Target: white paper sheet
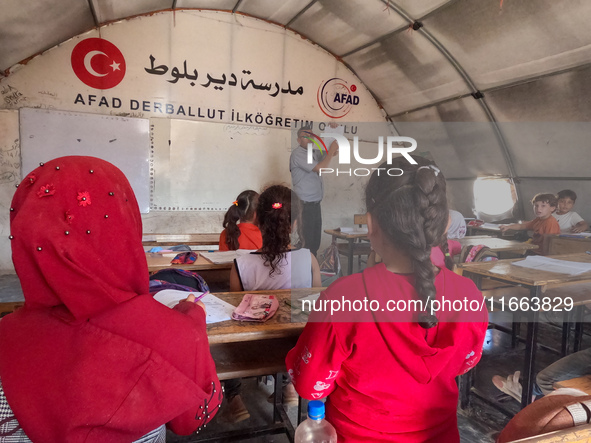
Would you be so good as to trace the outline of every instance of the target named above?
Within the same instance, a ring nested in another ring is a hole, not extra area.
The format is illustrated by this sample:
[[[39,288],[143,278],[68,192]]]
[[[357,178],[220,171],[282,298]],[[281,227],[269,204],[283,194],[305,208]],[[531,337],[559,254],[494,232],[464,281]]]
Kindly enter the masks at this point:
[[[340,229],[341,233],[346,234],[367,234],[368,232],[368,228],[364,227],[340,227]]]
[[[496,230],[500,230],[499,224],[488,223],[484,223],[480,226],[478,227],[483,228]]]
[[[206,322],[207,324],[225,321],[231,319],[231,315],[235,308],[234,306],[209,293],[200,298],[206,307]],[[154,295],[154,299],[167,306],[172,309],[178,302],[187,298],[191,293],[197,298],[203,294],[201,291],[189,292],[170,289],[159,291]]]
[[[209,261],[215,264],[219,264],[232,263],[237,257],[251,253],[254,250],[238,249],[240,250],[228,251],[204,252],[200,252],[200,254]]]
[[[563,260],[540,256],[528,256],[526,259],[512,263],[512,265],[550,272],[572,275],[577,275],[591,271],[591,263],[583,263]]]

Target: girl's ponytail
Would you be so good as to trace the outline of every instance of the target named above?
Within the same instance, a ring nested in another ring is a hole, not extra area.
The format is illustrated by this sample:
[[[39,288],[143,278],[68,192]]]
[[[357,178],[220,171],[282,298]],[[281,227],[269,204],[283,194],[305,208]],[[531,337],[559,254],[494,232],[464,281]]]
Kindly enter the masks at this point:
[[[252,220],[255,214],[258,197],[258,192],[251,190],[246,190],[239,194],[236,200],[229,208],[224,216],[223,225],[224,229],[226,229],[226,243],[230,251],[239,249],[239,243],[238,239],[240,235],[240,230],[237,224],[238,221],[245,222]]]

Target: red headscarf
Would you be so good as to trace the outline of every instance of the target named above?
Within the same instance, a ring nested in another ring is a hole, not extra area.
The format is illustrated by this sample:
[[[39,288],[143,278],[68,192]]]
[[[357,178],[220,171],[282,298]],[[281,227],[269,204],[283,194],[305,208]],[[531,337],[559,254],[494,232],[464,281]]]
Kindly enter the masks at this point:
[[[172,311],[149,296],[147,264],[141,242],[142,229],[140,213],[131,187],[121,171],[109,163],[96,158],[73,156],[55,159],[37,168],[24,179],[15,193],[11,208],[11,242],[14,264],[25,295],[25,306],[0,321],[0,376],[8,402],[25,432],[34,442],[130,442],[167,422],[179,434],[191,433],[211,419],[223,399],[208,345],[203,309],[192,303],[182,302]]]

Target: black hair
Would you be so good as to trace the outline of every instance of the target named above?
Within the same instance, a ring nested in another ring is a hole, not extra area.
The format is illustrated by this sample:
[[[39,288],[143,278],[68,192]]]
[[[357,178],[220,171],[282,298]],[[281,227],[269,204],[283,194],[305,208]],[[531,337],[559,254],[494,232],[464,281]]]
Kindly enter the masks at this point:
[[[418,156],[411,156],[418,163],[414,166],[404,157],[394,158],[391,164],[383,163],[371,176],[366,189],[366,203],[368,211],[377,222],[389,241],[407,254],[411,261],[415,277],[415,289],[426,307],[428,302],[436,298],[435,273],[431,258],[431,247],[441,247],[444,254],[448,254],[446,231],[449,215],[446,193],[446,183],[443,174],[432,161]],[[436,316],[421,312],[417,320],[421,327],[428,329],[436,325],[438,321]],[[446,266],[451,267],[451,258],[446,255]],[[399,173],[402,169],[402,175],[388,175],[393,170]]]
[[[238,221],[245,222],[252,220],[255,213],[259,195],[256,191],[250,190],[246,190],[239,194],[236,200],[228,209],[224,217],[223,226],[226,230],[226,243],[231,251],[239,249],[239,243],[238,239],[240,235],[240,230],[237,224]]]
[[[568,198],[572,200],[574,202],[576,201],[577,197],[576,193],[574,191],[567,189],[568,190],[563,190],[557,193],[557,199]]]
[[[544,202],[548,204],[549,206],[553,207],[557,207],[557,198],[554,194],[548,193],[538,193],[532,198],[531,203],[533,204],[537,202]]]
[[[290,189],[282,185],[274,185],[265,189],[260,195],[257,210],[257,215],[258,225],[262,235],[263,243],[261,250],[264,259],[264,263],[271,268],[269,274],[270,276],[278,270],[278,264],[284,257],[289,248],[291,241],[291,229],[294,221],[298,221],[298,226],[300,225],[301,207],[301,202],[298,196]]]

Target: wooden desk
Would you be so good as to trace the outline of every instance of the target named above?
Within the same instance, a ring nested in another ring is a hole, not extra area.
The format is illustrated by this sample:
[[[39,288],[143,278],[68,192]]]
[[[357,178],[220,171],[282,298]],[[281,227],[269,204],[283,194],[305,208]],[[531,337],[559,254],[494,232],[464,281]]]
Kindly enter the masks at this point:
[[[463,274],[472,278],[480,289],[482,285],[482,278],[486,277],[494,280],[513,285],[520,285],[529,291],[529,300],[536,298],[541,301],[545,295],[545,291],[549,288],[556,288],[567,285],[586,282],[591,282],[591,272],[572,276],[539,270],[535,270],[512,265],[512,263],[522,259],[513,259],[511,260],[501,260],[494,262],[466,263],[458,265],[458,271]],[[539,313],[536,309],[523,312],[527,319],[527,336],[525,342],[526,349],[522,374],[523,378],[522,408],[531,402],[534,378],[534,366],[536,351]],[[554,256],[552,258],[581,262],[591,263],[591,255],[585,253]],[[463,388],[462,395],[462,403],[467,405],[469,392]],[[591,297],[586,301],[591,301]],[[578,301],[582,303],[583,299]]]
[[[548,235],[547,237],[549,254],[556,255],[560,254],[583,253],[587,251],[591,251],[591,237],[578,237],[558,235]]]
[[[250,293],[271,294],[277,296],[279,303],[279,309],[272,318],[263,323],[231,320],[207,325],[210,345],[216,344],[238,342],[253,341],[269,339],[298,337],[306,323],[307,315],[297,315],[292,318],[291,307],[287,302],[320,292],[326,288],[304,288],[306,289],[251,291],[214,293],[214,295],[237,307],[245,294]]]
[[[152,253],[146,253],[146,257],[148,265],[148,270],[151,275],[159,270],[172,268],[189,270],[198,272],[207,282],[220,282],[229,283],[230,277],[230,272],[232,267],[232,263],[214,264],[203,257],[200,254],[194,264],[185,264],[171,265],[170,263],[173,257],[164,257],[160,254]]]
[[[348,261],[348,270],[347,275],[351,275],[353,272],[353,255],[355,242],[360,239],[363,240],[368,240],[367,233],[344,233],[339,230],[341,229],[328,229],[323,231],[332,236],[332,239],[335,243],[337,239],[346,240],[348,243],[347,255]],[[367,247],[368,251],[368,256],[370,251],[369,243]]]
[[[288,351],[293,348],[306,323],[307,316],[302,314],[291,316],[291,306],[285,303],[321,291],[325,288],[308,288],[308,289],[252,291],[229,293],[215,293],[214,295],[237,307],[245,293],[273,294],[278,298],[279,306],[275,315],[264,323],[254,322],[243,322],[232,320],[207,325],[207,330],[211,352],[215,362],[219,380],[275,374],[275,392],[280,394],[282,387],[282,373],[286,372],[285,359]],[[244,438],[255,434],[285,432],[293,442],[294,429],[281,404],[279,396],[275,398],[272,424],[252,429],[223,432],[214,436],[215,441],[235,441],[239,436]],[[300,410],[298,422],[302,417]]]
[[[470,236],[480,235],[478,234],[488,235],[496,237],[501,238],[501,237],[510,238],[514,237],[516,231],[512,230],[504,231],[506,232],[501,232],[499,228],[494,227],[480,226],[467,226],[467,235]]]
[[[161,246],[166,245],[173,246],[178,245],[201,246],[215,246],[219,245],[219,241],[220,233],[203,233],[201,234],[143,234],[142,241],[143,246]]]
[[[482,244],[488,247],[495,252],[513,252],[523,254],[528,250],[538,249],[538,246],[531,243],[522,242],[495,237],[485,236],[468,236],[457,240],[461,245],[463,247],[471,245],[477,245]]]

